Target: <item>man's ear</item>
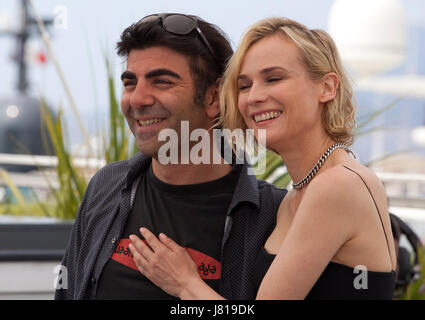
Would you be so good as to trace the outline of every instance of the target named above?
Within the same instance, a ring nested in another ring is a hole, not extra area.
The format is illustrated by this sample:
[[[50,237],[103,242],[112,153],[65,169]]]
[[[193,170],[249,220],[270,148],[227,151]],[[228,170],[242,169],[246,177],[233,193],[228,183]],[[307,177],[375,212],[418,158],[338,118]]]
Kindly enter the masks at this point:
[[[219,93],[219,91],[220,83],[222,79],[218,78],[215,83],[208,88],[205,97],[205,111],[208,117],[212,119],[216,119],[220,112]]]
[[[335,97],[339,83],[339,80],[337,74],[333,72],[330,72],[325,75],[321,81],[322,88],[321,89],[321,95],[319,101],[323,103],[325,103],[331,100]]]

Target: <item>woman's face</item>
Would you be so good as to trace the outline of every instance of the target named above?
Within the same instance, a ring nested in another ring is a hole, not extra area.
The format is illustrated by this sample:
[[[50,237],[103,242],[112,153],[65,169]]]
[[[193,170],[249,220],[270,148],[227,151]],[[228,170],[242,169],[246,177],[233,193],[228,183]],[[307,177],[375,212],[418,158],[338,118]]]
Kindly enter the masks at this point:
[[[262,39],[253,45],[247,52],[244,58],[238,80],[239,95],[238,102],[239,110],[248,128],[254,129],[258,139],[258,129],[266,129],[267,138],[266,143],[268,148],[278,151],[288,143],[296,145],[302,142],[302,137],[318,129],[321,125],[320,101],[321,87],[320,83],[311,81],[301,60],[300,49],[290,40],[279,33]]]

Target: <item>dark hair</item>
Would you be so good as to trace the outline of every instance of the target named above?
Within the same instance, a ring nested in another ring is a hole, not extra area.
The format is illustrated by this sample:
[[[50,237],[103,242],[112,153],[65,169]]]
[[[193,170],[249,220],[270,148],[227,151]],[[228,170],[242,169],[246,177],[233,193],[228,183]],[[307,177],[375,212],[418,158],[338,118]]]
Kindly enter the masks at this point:
[[[157,20],[151,20],[141,23],[135,23],[125,29],[121,35],[120,40],[117,44],[118,55],[127,57],[132,49],[143,49],[155,46],[164,46],[188,57],[193,80],[195,87],[195,93],[194,102],[198,105],[203,105],[207,88],[215,82],[217,78],[221,77],[228,61],[233,53],[231,46],[224,32],[216,26],[205,21],[196,16],[189,15],[198,21],[199,27],[211,45],[214,51],[214,58],[195,30],[185,36],[171,34],[163,29]]]

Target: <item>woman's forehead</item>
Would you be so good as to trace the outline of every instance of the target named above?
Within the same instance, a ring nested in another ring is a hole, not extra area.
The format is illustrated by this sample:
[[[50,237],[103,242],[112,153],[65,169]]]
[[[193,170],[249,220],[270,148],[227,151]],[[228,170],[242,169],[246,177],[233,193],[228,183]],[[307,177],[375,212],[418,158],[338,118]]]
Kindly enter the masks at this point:
[[[279,66],[289,71],[295,68],[303,67],[301,63],[301,52],[297,45],[287,37],[278,34],[274,35],[268,36],[254,43],[247,51],[242,61],[240,73],[258,71],[275,66]]]

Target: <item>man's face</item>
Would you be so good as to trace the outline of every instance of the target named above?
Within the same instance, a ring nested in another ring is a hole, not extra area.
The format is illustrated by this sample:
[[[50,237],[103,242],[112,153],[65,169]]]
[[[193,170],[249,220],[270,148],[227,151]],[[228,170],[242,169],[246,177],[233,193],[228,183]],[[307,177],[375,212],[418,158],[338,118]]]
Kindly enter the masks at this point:
[[[194,86],[187,57],[165,47],[151,47],[146,49],[134,49],[129,52],[127,63],[127,68],[122,77],[124,88],[121,104],[122,109],[131,130],[135,136],[138,149],[144,154],[156,158],[163,141],[158,141],[158,133],[165,128],[174,129],[180,138],[181,121],[188,120],[190,130],[198,128],[208,129],[210,123],[202,106],[194,105]]]

